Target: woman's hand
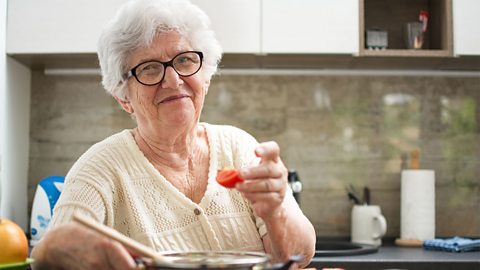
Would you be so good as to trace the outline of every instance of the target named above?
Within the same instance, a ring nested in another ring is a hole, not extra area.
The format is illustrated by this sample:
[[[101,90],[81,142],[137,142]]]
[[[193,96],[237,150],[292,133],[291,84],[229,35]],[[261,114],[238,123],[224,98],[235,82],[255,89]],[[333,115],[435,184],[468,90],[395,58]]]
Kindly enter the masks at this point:
[[[240,175],[245,181],[236,185],[236,188],[244,194],[244,195],[252,204],[253,209],[258,216],[264,219],[278,216],[284,212],[282,205],[287,187],[287,180],[288,172],[280,158],[280,150],[278,144],[272,141],[272,142],[261,143],[255,150],[255,154],[261,159],[260,164],[256,166],[240,169]]]
[[[68,223],[57,227],[49,231],[36,247],[32,250],[32,256],[35,260],[33,266],[33,270],[54,269],[70,269],[74,270],[87,269],[89,270],[94,269],[136,269],[136,265],[134,260],[127,250],[119,243],[103,236],[80,225],[75,223]]]
[[[288,183],[288,172],[280,158],[279,153],[279,146],[274,142],[267,142],[259,145],[255,150],[256,155],[261,159],[260,164],[256,166],[240,169],[240,175],[245,181],[236,185],[236,188],[243,193],[246,198],[251,202],[254,212],[265,222],[267,233],[262,238],[266,252],[271,255],[273,262],[285,262],[293,255],[302,255],[304,260],[298,264],[301,268],[308,265],[315,252],[315,231],[312,224],[303,214],[298,205],[290,201],[284,201]]]

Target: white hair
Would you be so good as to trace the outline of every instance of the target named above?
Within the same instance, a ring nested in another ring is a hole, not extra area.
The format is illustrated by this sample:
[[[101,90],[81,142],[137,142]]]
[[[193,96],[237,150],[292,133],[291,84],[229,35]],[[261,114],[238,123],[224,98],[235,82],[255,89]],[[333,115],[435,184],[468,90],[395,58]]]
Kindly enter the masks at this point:
[[[104,28],[98,42],[98,55],[102,76],[102,86],[113,96],[124,99],[127,93],[126,74],[128,70],[127,62],[132,51],[141,47],[149,47],[157,33],[175,30],[185,38],[195,50],[203,52],[204,56],[202,70],[204,78],[208,81],[215,73],[222,54],[222,50],[210,25],[210,21],[207,15],[196,6],[186,0],[131,0],[121,6],[114,18]]]

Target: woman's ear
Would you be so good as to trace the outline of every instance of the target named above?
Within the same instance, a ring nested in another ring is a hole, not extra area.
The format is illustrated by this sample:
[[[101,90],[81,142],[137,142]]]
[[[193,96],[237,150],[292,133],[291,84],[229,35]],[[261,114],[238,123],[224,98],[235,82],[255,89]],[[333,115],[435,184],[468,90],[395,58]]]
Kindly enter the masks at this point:
[[[208,81],[205,81],[204,86],[205,95],[207,95],[210,83],[210,80],[206,80]]]
[[[123,100],[115,96],[114,95],[115,100],[120,104],[124,111],[125,111],[130,114],[134,112],[133,108],[128,100],[128,98],[125,98],[125,100]]]

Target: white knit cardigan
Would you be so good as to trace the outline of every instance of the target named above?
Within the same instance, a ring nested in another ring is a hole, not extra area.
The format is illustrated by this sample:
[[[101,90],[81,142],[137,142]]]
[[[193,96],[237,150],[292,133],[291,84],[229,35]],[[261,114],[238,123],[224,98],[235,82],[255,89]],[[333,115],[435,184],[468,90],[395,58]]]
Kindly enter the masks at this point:
[[[215,180],[218,168],[228,167],[240,168],[258,162],[253,150],[258,143],[251,135],[235,127],[200,123],[206,128],[210,151],[208,181],[206,192],[200,203],[194,203],[161,175],[146,158],[138,147],[130,129],[119,132],[94,145],[78,159],[67,175],[63,190],[54,210],[53,217],[50,223],[51,228],[70,221],[74,212],[89,216],[97,221],[115,229],[127,236],[132,238],[159,251],[226,250],[247,251],[264,251],[262,238],[266,233],[266,227],[262,220],[254,215],[250,205],[242,195],[234,189],[227,189],[218,184]],[[295,203],[290,189],[286,200]]]

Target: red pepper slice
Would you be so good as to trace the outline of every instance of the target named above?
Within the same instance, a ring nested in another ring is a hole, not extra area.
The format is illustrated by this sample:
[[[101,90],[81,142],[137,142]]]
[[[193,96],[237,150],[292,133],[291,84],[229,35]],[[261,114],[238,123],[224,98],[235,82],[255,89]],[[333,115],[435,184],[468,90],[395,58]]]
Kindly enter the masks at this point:
[[[217,175],[216,179],[218,183],[227,188],[234,188],[236,184],[237,183],[245,181],[240,177],[239,172],[238,170],[234,169],[223,169],[218,172]]]

